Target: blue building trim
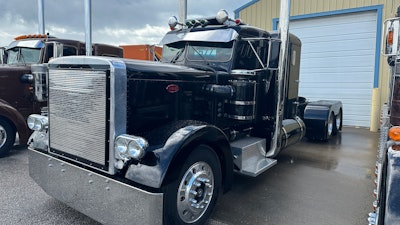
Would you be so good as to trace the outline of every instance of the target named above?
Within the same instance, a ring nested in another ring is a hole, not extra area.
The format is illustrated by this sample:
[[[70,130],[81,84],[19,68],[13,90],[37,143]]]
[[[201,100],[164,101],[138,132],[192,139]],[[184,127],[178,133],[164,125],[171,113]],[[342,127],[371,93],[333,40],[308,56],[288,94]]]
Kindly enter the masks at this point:
[[[314,18],[318,17],[331,16],[343,14],[352,13],[371,11],[377,11],[376,40],[375,60],[374,73],[374,81],[373,88],[379,88],[379,81],[380,59],[381,45],[382,25],[382,17],[383,5],[375,5],[371,6],[355,8],[339,10],[324,12],[308,14],[293,16],[290,17],[290,21],[304,19]],[[273,18],[273,30],[277,29],[279,18]]]
[[[254,4],[260,0],[251,0],[251,1],[240,7],[235,10],[234,9],[235,18],[239,18],[239,15],[240,11],[241,11],[249,6]]]

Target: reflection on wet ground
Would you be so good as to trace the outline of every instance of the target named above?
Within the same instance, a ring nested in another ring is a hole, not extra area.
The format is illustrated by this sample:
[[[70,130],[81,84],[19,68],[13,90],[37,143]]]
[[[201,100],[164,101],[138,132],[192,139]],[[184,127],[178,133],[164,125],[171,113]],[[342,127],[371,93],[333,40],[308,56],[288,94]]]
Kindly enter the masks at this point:
[[[351,225],[366,224],[367,213],[371,210],[373,185],[373,178],[379,134],[371,132],[364,128],[345,127],[339,135],[334,137],[327,142],[309,142],[305,140],[286,149],[277,157],[278,164],[259,176],[254,178],[239,175],[235,175],[234,185],[231,191],[221,196],[209,225],[227,224],[231,225],[254,224],[292,225],[302,224],[313,225],[336,224]]]
[[[342,133],[340,133],[326,142],[310,142],[306,140],[286,149],[277,157],[278,162],[295,163],[302,164],[322,169],[335,171],[350,176],[370,178],[373,174],[373,172],[370,167],[371,166],[370,159],[376,157],[376,152],[378,145],[378,133],[372,133],[364,128],[348,128]],[[366,138],[364,134],[365,132],[369,133],[370,137]]]

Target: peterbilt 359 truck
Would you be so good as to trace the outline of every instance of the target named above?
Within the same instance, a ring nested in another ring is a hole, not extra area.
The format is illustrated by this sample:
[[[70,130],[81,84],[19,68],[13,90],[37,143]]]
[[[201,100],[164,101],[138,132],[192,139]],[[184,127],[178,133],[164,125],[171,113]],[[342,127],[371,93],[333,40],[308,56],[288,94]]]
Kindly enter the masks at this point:
[[[0,67],[0,157],[5,156],[15,143],[16,134],[18,134],[20,144],[26,144],[31,132],[26,123],[27,117],[33,113],[41,113],[42,109],[46,110],[47,99],[46,87],[45,83],[47,70],[46,63],[52,58],[71,55],[85,55],[85,43],[75,40],[61,39],[43,34],[38,34],[34,35],[23,35],[16,37],[14,41],[4,48],[1,61],[5,60]],[[101,44],[93,44],[93,55],[101,55],[118,57],[122,57],[122,49],[118,47]]]
[[[48,88],[48,112],[43,115],[31,115],[28,119],[28,126],[34,130],[29,147],[30,176],[50,195],[98,221],[105,224],[204,224],[209,217],[221,191],[228,191],[232,184],[234,172],[255,177],[273,166],[277,163],[276,156],[282,149],[301,140],[305,134],[310,139],[325,140],[342,129],[342,105],[340,101],[325,101],[309,102],[298,96],[298,88],[301,42],[294,34],[286,35],[288,42],[282,41],[283,32],[268,32],[230,19],[224,9],[213,18],[190,20],[180,25],[174,16],[169,21],[171,29],[162,40],[163,47],[162,62],[156,62],[110,58],[77,56],[56,58],[49,63]],[[287,42],[287,54],[283,49]]]
[[[400,17],[387,19],[384,23],[382,42],[382,54],[387,57],[390,69],[389,96],[387,103],[382,107],[380,133],[380,139],[375,172],[376,177],[375,182],[375,188],[373,193],[375,199],[373,203],[374,211],[369,214],[368,221],[370,225],[395,225],[400,224],[400,48],[399,44],[400,38]]]

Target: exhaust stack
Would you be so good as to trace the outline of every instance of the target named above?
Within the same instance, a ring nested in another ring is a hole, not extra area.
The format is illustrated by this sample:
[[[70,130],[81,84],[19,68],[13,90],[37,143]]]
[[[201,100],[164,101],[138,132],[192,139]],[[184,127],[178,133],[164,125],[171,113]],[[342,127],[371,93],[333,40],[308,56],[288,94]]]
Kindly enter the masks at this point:
[[[288,38],[290,7],[290,0],[281,0],[280,8],[279,27],[279,32],[281,43],[278,66],[278,77],[277,79],[278,83],[277,98],[277,102],[275,120],[275,125],[274,134],[271,142],[271,146],[269,152],[267,153],[267,157],[271,157],[276,155],[281,147],[279,140],[282,128],[283,115],[285,99],[284,97],[285,89],[286,89],[285,84],[286,77],[285,76],[285,67],[287,59],[288,47]]]
[[[92,54],[92,24],[91,5],[91,0],[85,0],[85,26],[86,30],[85,35],[85,40],[86,46],[85,44],[86,50],[86,56],[91,56]]]
[[[39,34],[45,34],[45,30],[44,15],[44,0],[38,0],[38,20],[39,30],[38,28]]]

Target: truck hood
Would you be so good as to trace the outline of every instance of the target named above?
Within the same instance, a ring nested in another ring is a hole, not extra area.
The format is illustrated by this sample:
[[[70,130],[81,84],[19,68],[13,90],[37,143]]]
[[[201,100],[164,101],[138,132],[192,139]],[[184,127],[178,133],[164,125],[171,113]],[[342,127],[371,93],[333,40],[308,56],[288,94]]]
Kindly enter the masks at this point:
[[[12,72],[10,73],[30,73],[31,69],[30,65],[15,65],[1,64],[0,67],[0,74]]]
[[[155,79],[161,79],[197,80],[214,80],[218,77],[227,77],[229,73],[218,71],[216,71],[212,68],[206,65],[198,64],[199,65],[186,66],[169,63],[147,61],[137,60],[124,60],[127,68],[127,73],[132,74],[134,78]]]

